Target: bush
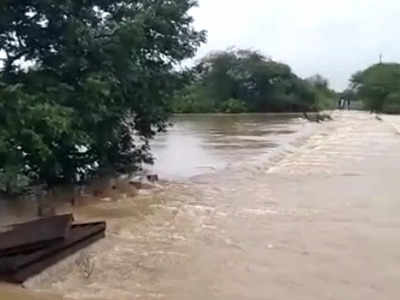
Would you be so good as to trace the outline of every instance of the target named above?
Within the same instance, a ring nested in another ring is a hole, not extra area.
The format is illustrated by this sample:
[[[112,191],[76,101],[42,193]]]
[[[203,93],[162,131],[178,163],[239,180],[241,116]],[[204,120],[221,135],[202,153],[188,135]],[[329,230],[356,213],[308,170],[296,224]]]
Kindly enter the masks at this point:
[[[316,91],[316,109],[317,111],[328,110],[334,109],[336,106],[336,99],[334,95],[328,95],[322,92],[318,91]]]
[[[214,101],[206,95],[201,87],[195,85],[191,85],[187,87],[176,93],[170,102],[170,110],[175,113],[209,113],[216,112],[216,109]]]
[[[220,104],[219,110],[220,112],[229,113],[243,113],[248,111],[247,105],[242,101],[240,100],[231,98],[231,99],[228,100]]]
[[[390,114],[400,114],[400,94],[396,93],[392,93],[394,94],[390,94],[385,100],[385,101],[383,105],[382,112]]]

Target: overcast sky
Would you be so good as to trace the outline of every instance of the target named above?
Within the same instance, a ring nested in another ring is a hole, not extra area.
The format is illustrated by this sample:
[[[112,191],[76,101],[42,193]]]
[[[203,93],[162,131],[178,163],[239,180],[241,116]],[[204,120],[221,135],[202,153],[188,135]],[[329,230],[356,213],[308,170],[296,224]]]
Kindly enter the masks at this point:
[[[212,50],[223,50],[231,46],[236,46],[240,48],[251,48],[260,51],[276,60],[289,64],[298,75],[305,77],[318,73],[328,78],[333,88],[341,90],[347,87],[349,77],[355,72],[379,61],[379,54],[383,53],[384,61],[400,61],[400,0],[245,0],[199,0],[199,7],[192,10],[197,29],[206,29],[208,33],[208,42],[200,49],[198,56],[202,56]]]

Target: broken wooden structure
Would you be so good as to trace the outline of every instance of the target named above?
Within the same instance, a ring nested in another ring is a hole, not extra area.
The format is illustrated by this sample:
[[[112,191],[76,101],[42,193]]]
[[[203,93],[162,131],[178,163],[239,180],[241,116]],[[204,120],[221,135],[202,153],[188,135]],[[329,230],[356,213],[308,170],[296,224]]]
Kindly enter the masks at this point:
[[[22,224],[18,224],[6,227],[4,232],[0,233],[0,280],[16,283],[22,283],[29,278],[41,272],[45,269],[72,254],[80,250],[98,240],[105,237],[106,226],[105,222],[101,222],[82,224],[73,224],[73,215],[63,215],[38,220]]]

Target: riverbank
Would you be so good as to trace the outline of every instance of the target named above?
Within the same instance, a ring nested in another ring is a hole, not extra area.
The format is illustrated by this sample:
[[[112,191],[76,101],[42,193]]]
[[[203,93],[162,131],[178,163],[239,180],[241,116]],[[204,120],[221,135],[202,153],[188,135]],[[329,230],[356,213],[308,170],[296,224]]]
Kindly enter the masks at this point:
[[[74,213],[80,218],[87,220],[105,218],[109,225],[108,237],[84,253],[96,266],[91,278],[84,278],[76,256],[26,283],[28,289],[51,292],[73,299],[314,299],[395,299],[399,293],[398,282],[400,278],[398,250],[400,243],[396,238],[400,231],[400,206],[398,200],[398,163],[400,156],[400,140],[391,123],[400,124],[400,119],[381,122],[372,115],[361,112],[334,112],[334,121],[313,125],[308,134],[294,138],[276,159],[240,161],[216,172],[200,175],[191,180],[166,183],[163,188],[147,195],[80,208]]]

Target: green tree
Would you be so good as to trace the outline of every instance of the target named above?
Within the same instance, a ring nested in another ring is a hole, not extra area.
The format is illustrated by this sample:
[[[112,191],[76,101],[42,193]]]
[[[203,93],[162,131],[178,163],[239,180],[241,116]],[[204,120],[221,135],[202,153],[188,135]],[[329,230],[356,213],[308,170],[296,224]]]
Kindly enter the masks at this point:
[[[383,64],[377,64],[370,67],[353,75],[352,79],[351,79],[353,87],[358,97],[363,101],[366,108],[372,111],[392,113],[400,113],[400,64],[394,63],[385,63]]]
[[[318,110],[321,106],[318,102],[323,98],[318,94],[319,88],[295,75],[288,65],[274,61],[256,51],[248,50],[231,50],[211,53],[202,59],[198,65],[193,68],[194,77],[192,84],[195,88],[186,89],[172,101],[173,110],[177,111],[176,107],[182,107],[185,102],[192,108],[201,107],[208,108],[208,110],[226,111],[226,108],[235,104],[235,111],[247,110],[253,112],[305,111],[310,110]],[[331,93],[325,80],[321,91],[327,92],[326,97]],[[233,103],[231,99],[237,99]],[[238,107],[239,102],[243,104]],[[196,105],[193,103],[202,103]]]
[[[245,103],[242,101],[238,99],[234,99],[232,98],[228,100],[221,103],[219,110],[225,113],[243,113],[248,111],[248,109]]]
[[[0,2],[0,52],[5,54],[0,71],[0,178],[3,190],[11,188],[10,182],[20,182],[24,179],[51,184],[76,181],[105,170],[127,171],[144,161],[151,162],[148,140],[158,131],[164,129],[167,116],[167,100],[182,83],[182,76],[174,70],[179,62],[194,55],[197,48],[205,39],[205,33],[194,29],[188,12],[197,2],[192,0],[135,0],[96,0],[86,1],[26,0],[22,1],[4,0]]]
[[[329,81],[320,74],[315,75],[305,79],[312,88],[314,92],[314,105],[316,110],[322,110],[331,109],[335,108],[336,104],[336,100],[338,100],[338,96],[336,92],[329,87]]]

